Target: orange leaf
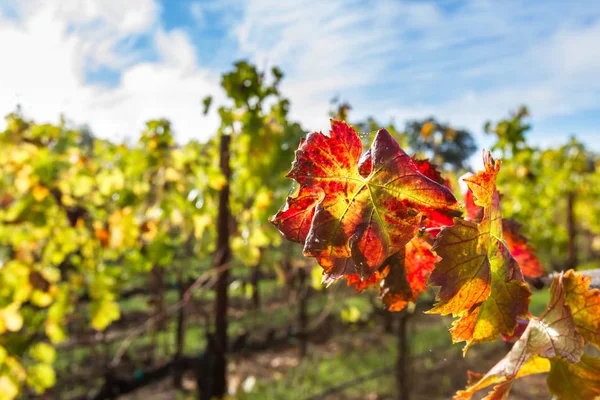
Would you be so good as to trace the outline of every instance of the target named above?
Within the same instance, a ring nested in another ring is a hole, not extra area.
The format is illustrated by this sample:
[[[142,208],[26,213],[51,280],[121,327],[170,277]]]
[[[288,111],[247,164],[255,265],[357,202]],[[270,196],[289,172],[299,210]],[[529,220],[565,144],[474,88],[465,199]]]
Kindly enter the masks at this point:
[[[495,179],[500,167],[500,162],[493,160],[489,153],[484,153],[485,170],[465,180],[475,196],[474,203],[483,208],[483,219],[479,224],[456,218],[454,226],[443,228],[436,239],[433,249],[442,259],[437,265],[429,280],[435,285],[440,286],[436,304],[429,313],[450,314],[459,318],[454,322],[451,331],[454,342],[466,341],[464,352],[474,343],[495,340],[499,335],[511,336],[517,325],[517,317],[526,317],[531,293],[524,281],[517,263],[502,241],[502,226],[499,205],[499,196],[495,186]]]
[[[532,318],[521,336],[507,355],[494,366],[490,371],[475,382],[476,376],[469,373],[469,385],[465,390],[457,392],[455,399],[469,399],[478,391],[491,385],[495,385],[493,390],[484,398],[488,400],[506,399],[514,380],[524,376],[550,371],[550,376],[555,370],[555,361],[558,356],[562,359],[561,363],[579,363],[583,356],[584,339],[577,330],[572,312],[566,301],[566,289],[562,275],[554,279],[551,289],[551,298],[547,309],[540,318]],[[572,397],[580,399],[589,397]]]

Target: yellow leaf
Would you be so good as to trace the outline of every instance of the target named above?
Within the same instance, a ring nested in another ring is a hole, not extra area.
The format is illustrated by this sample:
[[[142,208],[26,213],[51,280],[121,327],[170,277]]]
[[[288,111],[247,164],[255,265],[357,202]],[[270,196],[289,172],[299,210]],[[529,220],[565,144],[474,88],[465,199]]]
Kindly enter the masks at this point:
[[[58,323],[54,322],[47,322],[45,325],[45,332],[48,337],[52,343],[59,343],[66,339],[66,334],[64,330]]]
[[[14,303],[1,310],[0,311],[0,317],[3,321],[3,324],[6,330],[14,332],[18,331],[22,328],[23,324],[23,319],[19,311],[19,305]]]
[[[54,386],[56,381],[56,377],[55,372],[51,365],[47,364],[36,364],[28,369],[28,376],[27,380],[28,384],[34,388],[38,393],[42,393],[48,388]]]
[[[324,286],[322,282],[323,276],[323,269],[319,266],[315,266],[311,271],[311,286],[316,290],[321,290],[325,287]]]
[[[45,187],[40,185],[36,185],[32,190],[32,194],[34,198],[37,202],[42,202],[49,194],[49,190]]]
[[[224,176],[220,173],[210,174],[208,184],[210,188],[217,190],[221,190],[225,185],[226,184],[226,180]]]
[[[1,346],[0,347],[0,367],[3,364],[7,356],[7,352],[5,348]]]
[[[181,179],[181,175],[178,171],[171,167],[170,167],[166,169],[165,173],[165,177],[166,181],[170,182],[174,182],[179,180]]]
[[[195,237],[199,240],[203,235],[204,231],[210,224],[212,220],[210,216],[206,215],[194,215],[193,220],[194,229],[194,233]]]
[[[360,310],[355,306],[351,306],[341,311],[341,316],[342,320],[343,320],[350,323],[355,323],[359,321],[361,316]]]
[[[427,122],[423,124],[421,130],[421,136],[425,137],[425,138],[430,136],[434,131],[435,129],[435,125],[431,122]]]
[[[112,322],[120,318],[120,314],[119,305],[113,301],[107,300],[103,300],[98,303],[92,306],[92,317],[91,324],[94,329],[98,331],[102,331]]]
[[[16,188],[19,193],[23,193],[27,191],[31,187],[32,183],[32,178],[31,176],[32,168],[30,165],[26,165],[17,172],[16,178],[14,183]]]
[[[0,400],[12,400],[16,398],[19,392],[19,388],[9,377],[5,376],[0,376]]]
[[[39,342],[32,346],[29,351],[30,355],[37,360],[43,363],[50,364],[54,363],[56,356],[56,352],[54,347],[47,343]]]
[[[44,292],[39,290],[34,290],[31,297],[31,302],[36,306],[44,308],[49,306],[53,301],[53,296],[49,293]]]

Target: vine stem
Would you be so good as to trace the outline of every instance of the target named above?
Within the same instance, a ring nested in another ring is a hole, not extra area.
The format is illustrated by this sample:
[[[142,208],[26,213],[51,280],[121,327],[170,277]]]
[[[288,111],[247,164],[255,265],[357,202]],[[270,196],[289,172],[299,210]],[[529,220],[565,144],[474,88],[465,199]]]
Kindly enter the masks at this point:
[[[164,313],[155,314],[149,318],[142,324],[136,328],[124,339],[115,355],[110,363],[111,368],[118,366],[125,353],[130,346],[133,340],[151,328],[156,321],[171,315],[175,313],[188,304],[194,291],[208,282],[210,282],[206,287],[211,288],[215,282],[216,275],[231,268],[231,263],[226,263],[210,270],[202,274],[185,292],[182,297],[182,300],[168,307],[167,308]]]

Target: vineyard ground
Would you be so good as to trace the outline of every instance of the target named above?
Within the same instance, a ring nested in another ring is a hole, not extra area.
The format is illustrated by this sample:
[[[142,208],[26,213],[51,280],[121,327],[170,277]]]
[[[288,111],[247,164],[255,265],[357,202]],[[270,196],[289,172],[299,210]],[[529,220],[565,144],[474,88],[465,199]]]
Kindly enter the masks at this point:
[[[237,356],[230,363],[230,384],[239,400],[268,399],[302,399],[316,396],[332,387],[395,364],[397,342],[394,335],[383,331],[383,324],[372,321],[358,325],[349,324],[347,328],[335,332],[335,340],[313,341],[309,348],[309,356],[301,361],[293,338],[285,349],[277,349]],[[448,332],[450,320],[418,313],[411,321],[410,346],[414,360],[411,371],[415,399],[446,398],[466,384],[466,369],[485,371],[501,358],[506,349],[505,344],[500,342],[470,348],[467,359],[462,358],[459,345],[452,346]],[[114,354],[120,342],[82,346],[60,353],[57,365],[59,381],[55,390],[68,398],[93,393],[90,388],[100,388],[103,376],[98,373],[92,360]],[[261,293],[267,301],[259,312],[233,308],[229,334],[234,336],[246,331],[262,334],[273,326],[283,328],[295,324],[295,308],[287,306],[274,281],[265,281],[261,288]],[[364,320],[372,309],[368,295],[355,296],[352,289],[338,283],[331,297],[325,292],[318,292],[312,296],[309,305],[310,315],[314,318],[332,301],[331,316],[339,317],[343,309],[354,306]],[[323,397],[333,399],[368,399],[375,400],[393,398],[395,387],[393,370],[356,385],[347,385],[344,391]],[[178,391],[173,388],[171,379],[166,379],[122,398],[127,399],[182,399],[193,398],[195,383],[193,377],[185,375],[183,389]],[[186,332],[186,354],[197,354],[206,346],[201,315],[190,309],[190,320]],[[158,332],[155,340],[157,344],[153,362],[157,364],[169,358],[169,351],[174,349],[176,322],[172,318],[164,331]],[[547,399],[544,377],[532,377],[515,387],[513,395],[517,399]],[[147,308],[145,296],[138,296],[123,301],[123,326],[131,326],[128,316],[133,315],[137,321]],[[146,333],[137,338],[133,344],[131,353],[136,355],[134,367],[148,367],[140,364],[144,358],[144,352],[152,346],[152,334]],[[532,298],[532,310],[536,315],[542,312],[548,299],[548,291],[539,291]],[[175,293],[168,293],[166,299],[171,303],[176,301]],[[237,292],[232,298],[243,299],[243,292]],[[198,301],[209,295],[196,296]]]

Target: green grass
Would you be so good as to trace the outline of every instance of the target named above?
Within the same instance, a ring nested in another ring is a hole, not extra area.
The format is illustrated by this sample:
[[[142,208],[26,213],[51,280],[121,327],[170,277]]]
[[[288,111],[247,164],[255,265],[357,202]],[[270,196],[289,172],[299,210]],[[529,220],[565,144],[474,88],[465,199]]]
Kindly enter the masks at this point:
[[[244,371],[240,376],[256,375],[258,380],[251,392],[239,394],[239,400],[264,399],[300,399],[317,394],[330,387],[394,364],[396,356],[397,337],[367,327],[359,328],[350,323],[347,330],[331,339],[323,346],[313,345],[309,347],[309,356],[298,365],[279,374],[276,367],[270,375],[264,372]],[[452,346],[449,330],[451,319],[430,315],[418,315],[410,321],[409,333],[411,354],[431,363],[439,352],[454,351],[460,352],[462,346]],[[309,321],[313,320],[325,309],[331,309],[331,314],[337,316],[350,307],[359,311],[361,320],[368,315],[372,307],[368,293],[357,295],[341,282],[321,293],[315,293],[309,300]],[[282,329],[287,325],[296,326],[297,307],[285,304],[277,308],[255,312],[250,310],[235,319],[230,319],[229,332],[232,338],[245,331],[256,332],[272,327]],[[97,362],[98,357],[104,357],[106,348],[102,345],[95,345],[96,354],[92,347],[82,347],[68,351],[58,351],[57,367],[58,377]],[[396,393],[393,374],[387,374],[346,389],[343,394],[355,398],[365,398],[369,393],[390,394]],[[204,322],[196,317],[195,321],[187,321],[185,353],[191,355],[200,353],[206,346]],[[176,317],[171,317],[167,332],[157,332],[155,355],[158,359],[171,358],[175,348]],[[130,348],[130,353],[134,359],[143,358],[150,347],[152,340],[152,333],[148,332],[135,339]],[[146,296],[137,296],[120,303],[124,313],[149,310]],[[533,293],[530,310],[537,315],[544,310],[549,298],[548,289]],[[261,297],[266,300],[275,296],[280,287],[276,281],[263,281],[261,285]],[[281,353],[265,355],[267,364],[271,358],[295,354],[296,348]],[[177,291],[170,291],[167,295],[167,303],[172,304],[177,301]],[[233,290],[232,297],[244,298],[245,294],[243,290]],[[112,357],[120,343],[107,345]],[[93,387],[94,382],[85,382],[85,388]],[[256,363],[262,355],[257,355],[250,363]]]
[[[267,399],[300,399],[316,395],[333,386],[354,380],[355,378],[369,374],[376,370],[391,366],[396,362],[397,340],[394,335],[381,335],[377,337],[378,342],[372,345],[365,344],[364,340],[368,340],[374,334],[365,331],[353,333],[351,329],[347,334],[337,336],[334,341],[340,350],[333,354],[320,354],[313,350],[308,357],[296,367],[290,369],[283,374],[275,373],[271,379],[259,380],[251,392],[238,394],[237,399],[242,400]],[[452,348],[451,340],[446,323],[438,317],[435,324],[428,320],[433,316],[421,316],[415,326],[411,327],[409,350],[414,358],[449,350],[460,351],[460,345]],[[389,373],[349,387],[342,392],[346,395],[355,398],[365,398],[368,394],[373,393],[393,395],[397,389],[393,373]],[[332,398],[340,395],[338,391]]]
[[[548,288],[544,288],[544,289],[534,292],[531,298],[529,310],[533,315],[537,316],[541,315],[546,308],[550,299],[550,293]]]

